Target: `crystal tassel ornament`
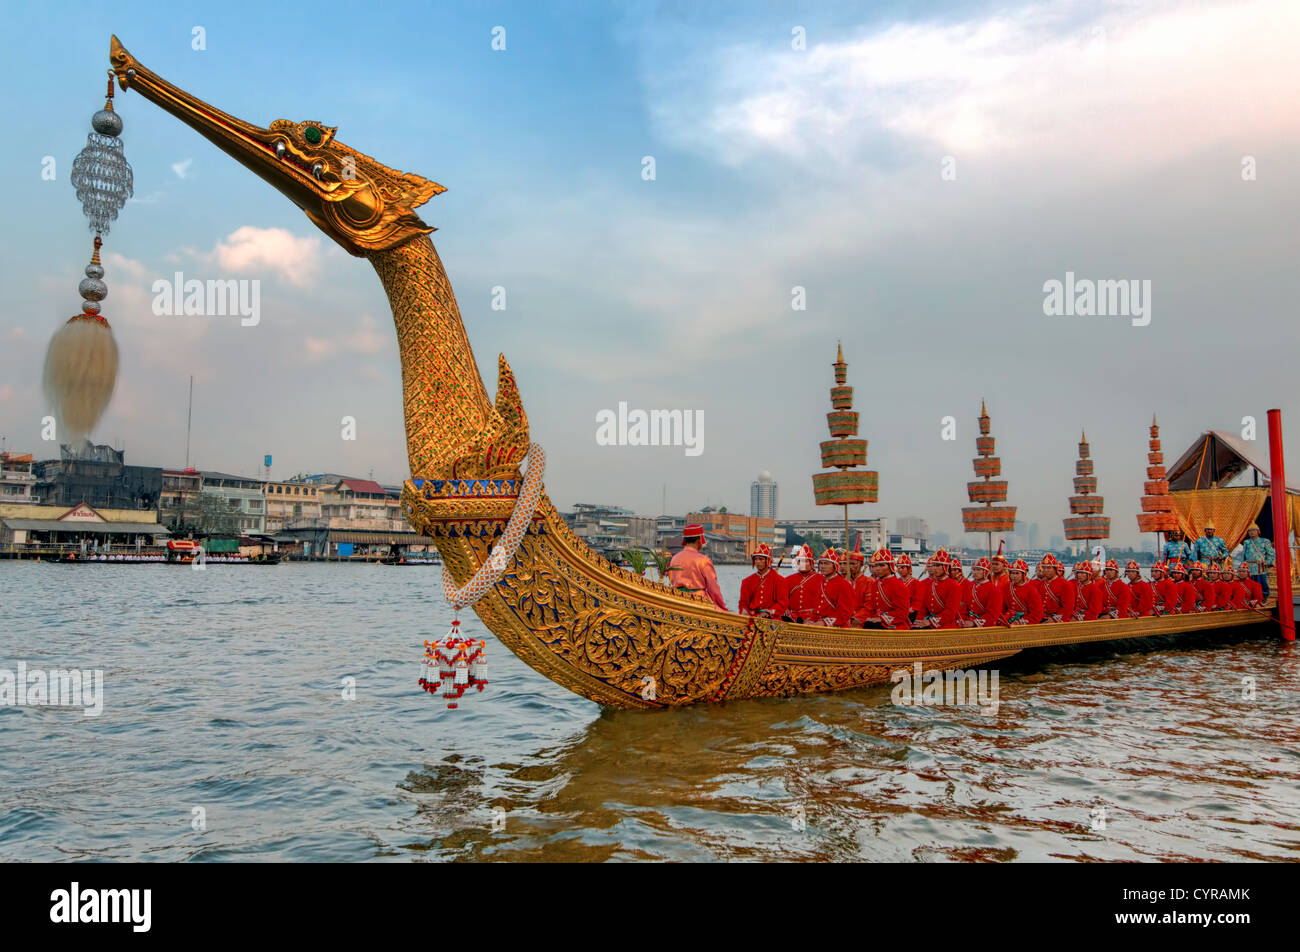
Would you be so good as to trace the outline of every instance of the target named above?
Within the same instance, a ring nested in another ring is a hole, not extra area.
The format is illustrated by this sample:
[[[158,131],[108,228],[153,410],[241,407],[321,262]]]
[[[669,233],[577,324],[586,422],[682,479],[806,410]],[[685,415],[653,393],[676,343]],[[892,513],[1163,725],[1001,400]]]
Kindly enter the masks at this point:
[[[69,319],[51,338],[44,365],[43,386],[60,425],[60,443],[77,444],[89,434],[107,407],[115,386],[118,364],[118,348],[109,324],[99,311],[108,291],[99,254],[103,237],[133,191],[133,172],[124,157],[121,139],[122,119],[112,109],[113,80],[110,74],[105,107],[94,114],[86,145],[73,162],[71,179],[91,229],[95,232],[94,251],[78,290],[83,299],[82,312]]]

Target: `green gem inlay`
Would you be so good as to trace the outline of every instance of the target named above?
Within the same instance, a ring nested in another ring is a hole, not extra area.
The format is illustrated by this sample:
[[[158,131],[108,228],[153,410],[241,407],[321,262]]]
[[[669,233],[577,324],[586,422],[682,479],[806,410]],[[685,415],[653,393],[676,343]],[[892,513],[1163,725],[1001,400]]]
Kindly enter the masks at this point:
[[[313,145],[319,144],[323,137],[322,132],[316,127],[310,126],[304,131],[304,136],[309,143]]]

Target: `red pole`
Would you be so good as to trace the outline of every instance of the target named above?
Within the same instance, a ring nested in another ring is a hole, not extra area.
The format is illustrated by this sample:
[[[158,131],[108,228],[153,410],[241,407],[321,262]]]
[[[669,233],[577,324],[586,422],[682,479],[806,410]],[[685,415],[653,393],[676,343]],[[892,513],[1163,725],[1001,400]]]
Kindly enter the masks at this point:
[[[1284,641],[1295,641],[1294,608],[1292,592],[1289,512],[1289,502],[1286,491],[1280,409],[1270,409],[1267,414],[1270,450],[1270,472],[1274,544],[1276,556],[1278,615]]]

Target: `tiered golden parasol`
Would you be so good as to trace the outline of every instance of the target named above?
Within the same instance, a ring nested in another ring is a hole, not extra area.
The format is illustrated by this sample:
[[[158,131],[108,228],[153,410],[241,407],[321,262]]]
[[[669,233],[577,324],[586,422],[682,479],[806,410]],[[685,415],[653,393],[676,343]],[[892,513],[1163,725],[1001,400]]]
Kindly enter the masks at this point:
[[[820,505],[844,505],[845,534],[844,538],[846,551],[849,537],[848,505],[876,502],[878,495],[878,472],[856,469],[866,464],[867,440],[849,438],[857,436],[859,414],[852,409],[852,387],[846,385],[847,364],[844,360],[841,346],[837,343],[837,360],[833,363],[836,385],[830,389],[832,411],[827,414],[828,428],[833,439],[820,443],[822,466],[839,470],[813,474],[815,504]]]
[[[1102,515],[1105,498],[1096,494],[1097,482],[1085,432],[1078,446],[1079,458],[1076,462],[1076,475],[1073,480],[1076,495],[1070,497],[1070,510],[1074,515],[1063,520],[1066,540],[1100,540],[1109,538],[1109,517]]]
[[[1159,437],[1159,428],[1154,415],[1150,430],[1147,475],[1147,480],[1144,484],[1144,494],[1141,499],[1142,512],[1136,515],[1140,532],[1157,532],[1157,560],[1161,551],[1158,533],[1178,530],[1180,526],[1171,495]]]
[[[970,501],[979,505],[962,508],[962,516],[965,532],[983,532],[987,534],[989,555],[992,555],[992,532],[1014,531],[1016,506],[994,505],[1005,502],[1008,489],[1008,481],[991,479],[1001,473],[1000,458],[995,456],[995,440],[990,434],[990,419],[985,405],[982,400],[979,421],[979,435],[976,440],[979,457],[973,460],[975,476],[983,477],[983,481],[968,482],[968,493]]]

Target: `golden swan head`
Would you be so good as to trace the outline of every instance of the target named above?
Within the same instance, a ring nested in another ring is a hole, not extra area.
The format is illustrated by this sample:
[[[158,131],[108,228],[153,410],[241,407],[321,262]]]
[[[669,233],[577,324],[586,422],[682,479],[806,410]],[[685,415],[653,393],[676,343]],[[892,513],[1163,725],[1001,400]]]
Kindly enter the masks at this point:
[[[131,89],[182,120],[291,200],[326,234],[354,256],[386,250],[432,230],[413,210],[446,188],[414,174],[395,171],[335,139],[336,128],[314,121],[274,120],[266,129],[227,114],[169,83],[139,63],[113,35],[110,52],[111,67],[122,90]]]

